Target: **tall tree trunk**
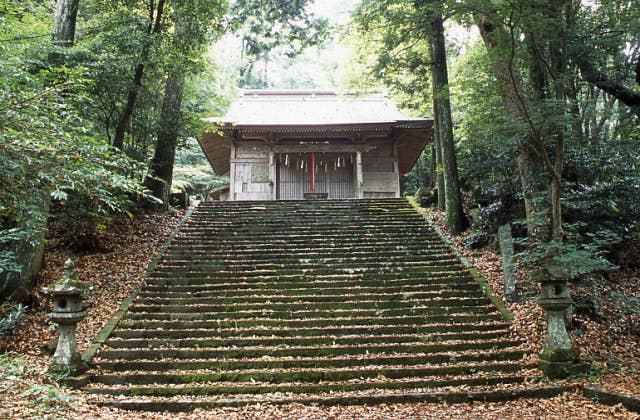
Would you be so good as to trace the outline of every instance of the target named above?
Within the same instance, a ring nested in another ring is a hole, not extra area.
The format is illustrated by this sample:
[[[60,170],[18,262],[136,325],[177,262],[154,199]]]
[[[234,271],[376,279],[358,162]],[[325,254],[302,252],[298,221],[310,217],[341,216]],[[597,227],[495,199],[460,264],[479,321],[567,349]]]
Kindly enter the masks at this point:
[[[568,69],[567,28],[571,23],[573,11],[570,0],[556,0],[550,3],[550,17],[555,17],[557,25],[556,36],[551,38],[549,44],[549,49],[553,74],[553,87],[555,98],[554,114],[559,118],[560,123],[555,122],[551,125],[555,133],[555,154],[553,163],[549,170],[552,175],[552,190],[551,199],[552,221],[552,240],[559,245],[565,236],[562,224],[561,194],[563,169],[565,154],[566,129],[564,123],[567,112],[567,79],[566,74]]]
[[[79,4],[79,0],[58,0],[55,9],[54,22],[52,34],[52,38],[53,42],[61,46],[72,46],[74,42],[75,38],[76,23]]]
[[[154,36],[160,33],[163,15],[165,0],[159,0],[156,8],[154,6],[155,2],[151,0],[149,10],[149,22],[147,30],[148,39],[145,39],[139,62],[136,66],[133,81],[127,96],[127,102],[123,111],[120,115],[114,136],[113,146],[121,150],[124,149],[124,139],[127,127],[134,112],[138,94],[142,84],[142,80],[145,66],[151,51]]]
[[[165,86],[165,90],[155,151],[150,167],[151,173],[146,183],[154,196],[162,200],[162,209],[168,209],[176,147],[180,126],[181,108],[183,89],[183,76],[177,73],[173,73],[168,75]]]
[[[434,107],[437,116],[439,137],[442,154],[442,165],[445,193],[445,208],[447,225],[453,235],[462,233],[464,220],[455,151],[451,113],[449,84],[444,33],[443,19],[441,13],[434,13],[431,24],[431,40],[432,80]]]
[[[433,101],[434,115],[434,135],[435,179],[435,183],[437,192],[436,203],[438,209],[445,210],[446,205],[444,177],[442,163],[442,156],[441,137],[439,127],[439,115],[437,111],[437,104],[435,100]],[[435,92],[432,93],[435,99]]]
[[[145,62],[148,57],[150,47],[145,46],[141,58],[141,62],[137,64],[132,85],[128,93],[127,102],[123,111],[120,115],[114,136],[113,146],[118,149],[123,150],[124,148],[124,139],[127,127],[133,114],[139,90],[142,85],[142,79],[144,71]]]

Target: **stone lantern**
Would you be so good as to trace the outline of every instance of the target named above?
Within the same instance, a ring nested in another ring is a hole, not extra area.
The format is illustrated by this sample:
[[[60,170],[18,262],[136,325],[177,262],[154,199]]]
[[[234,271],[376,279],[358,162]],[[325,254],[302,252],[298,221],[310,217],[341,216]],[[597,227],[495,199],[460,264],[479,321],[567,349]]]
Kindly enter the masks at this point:
[[[83,289],[79,287],[80,283],[75,278],[73,271],[73,261],[69,259],[65,262],[64,273],[60,282],[52,288],[44,289],[45,294],[51,297],[53,304],[53,310],[49,315],[50,319],[59,326],[59,337],[56,350],[53,356],[53,363],[49,368],[49,373],[64,374],[73,377],[86,371],[89,367],[81,358],[77,345],[75,333],[77,324],[85,318],[86,314],[83,304]]]
[[[568,286],[568,279],[562,268],[550,258],[544,264],[545,268],[539,273],[539,280],[541,284],[541,294],[537,302],[547,314],[547,330],[545,346],[539,357],[539,367],[548,378],[563,378],[581,372],[586,365],[580,362],[578,352],[573,349],[572,342],[565,325],[565,314],[572,304]]]

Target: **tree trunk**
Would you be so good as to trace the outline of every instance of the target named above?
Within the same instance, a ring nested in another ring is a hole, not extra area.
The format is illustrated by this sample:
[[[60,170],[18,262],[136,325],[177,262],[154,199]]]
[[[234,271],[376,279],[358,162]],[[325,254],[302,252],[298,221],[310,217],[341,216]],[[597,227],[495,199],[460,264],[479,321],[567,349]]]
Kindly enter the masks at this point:
[[[438,13],[434,13],[431,24],[431,38],[432,82],[434,106],[437,115],[439,139],[442,155],[442,166],[445,194],[445,208],[447,225],[453,235],[462,233],[464,220],[458,175],[452,124],[447,64],[446,59],[446,50],[444,34],[443,17]]]
[[[139,62],[136,66],[133,82],[129,91],[125,107],[119,118],[114,137],[113,146],[118,149],[124,150],[124,139],[127,127],[135,109],[138,93],[142,84],[142,80],[144,72],[144,68],[152,48],[152,37],[160,33],[165,1],[159,0],[157,8],[153,8],[154,2],[150,2],[149,15],[149,24],[147,30],[148,38],[145,39]]]
[[[548,210],[544,187],[543,164],[535,152],[533,134],[522,138],[518,147],[518,155],[516,160],[523,193],[525,209],[525,215],[529,237],[533,240],[546,240]],[[479,16],[477,25],[491,61],[498,84],[498,88],[506,113],[517,121],[523,121],[523,114],[528,112],[526,103],[520,92],[524,92],[521,76],[509,67],[509,62],[497,52],[509,48],[508,35],[500,28],[483,16]],[[544,79],[537,73],[541,69],[532,70],[532,77],[538,85]],[[545,89],[539,87],[540,94]]]
[[[183,75],[173,73],[168,75],[166,82],[163,104],[162,108],[155,152],[150,167],[151,173],[146,183],[153,195],[162,200],[162,209],[168,209],[172,178],[176,146],[180,126],[181,108],[183,88]]]
[[[142,85],[142,79],[144,71],[144,63],[148,57],[149,49],[145,46],[142,56],[141,62],[137,64],[132,85],[129,91],[126,105],[123,111],[120,115],[114,136],[113,146],[118,149],[123,150],[124,148],[124,139],[127,127],[133,114],[139,90]]]
[[[560,121],[565,121],[567,113],[567,79],[566,75],[568,68],[568,44],[567,35],[572,16],[571,2],[566,0],[557,0],[550,3],[551,17],[556,17],[558,28],[554,31],[557,35],[551,38],[549,44],[550,57],[554,75],[553,86],[555,97],[554,115],[558,116]],[[562,225],[561,193],[562,183],[562,177],[565,155],[566,130],[563,123],[557,123],[555,121],[551,126],[555,135],[555,153],[553,165],[548,169],[552,174],[551,210],[552,216],[552,240],[559,245],[564,239],[564,231]]]
[[[67,47],[73,45],[75,38],[76,23],[79,4],[79,0],[58,0],[55,8],[54,23],[52,37],[53,42],[58,45]]]
[[[444,210],[446,206],[445,197],[445,188],[442,164],[442,151],[439,128],[439,118],[437,110],[437,104],[435,100],[433,101],[434,115],[434,132],[435,178],[435,182],[437,193],[437,208]],[[435,98],[435,91],[434,96]]]

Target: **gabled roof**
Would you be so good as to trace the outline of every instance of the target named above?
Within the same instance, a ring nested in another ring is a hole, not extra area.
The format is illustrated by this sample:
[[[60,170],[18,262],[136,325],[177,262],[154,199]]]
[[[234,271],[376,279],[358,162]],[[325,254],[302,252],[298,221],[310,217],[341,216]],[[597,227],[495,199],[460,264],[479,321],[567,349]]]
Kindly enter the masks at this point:
[[[233,103],[223,119],[224,122],[240,125],[320,125],[378,123],[402,121],[424,121],[424,119],[411,118],[401,113],[386,95],[362,96],[351,94],[338,95],[335,91],[307,90],[245,90],[237,101]]]
[[[356,132],[369,133],[393,133],[397,142],[399,170],[402,175],[411,169],[433,133],[433,120],[429,119],[408,117],[400,112],[386,95],[360,96],[351,94],[339,95],[335,91],[319,90],[245,90],[223,118],[210,118],[210,122],[216,124],[217,130],[204,133],[200,144],[215,172],[222,175],[229,171],[230,148],[234,139],[256,136],[264,138],[272,135],[278,138],[290,137],[311,138],[349,136]]]

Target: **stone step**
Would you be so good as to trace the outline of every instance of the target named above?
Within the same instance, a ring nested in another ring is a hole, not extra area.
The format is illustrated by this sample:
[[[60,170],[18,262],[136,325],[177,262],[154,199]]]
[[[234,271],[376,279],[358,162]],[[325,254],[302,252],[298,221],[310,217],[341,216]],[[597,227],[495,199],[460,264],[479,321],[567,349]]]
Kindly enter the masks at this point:
[[[573,390],[573,386],[566,385],[556,386],[521,386],[518,380],[506,379],[501,384],[510,384],[510,388],[484,389],[488,386],[500,384],[495,382],[471,385],[466,384],[463,391],[443,390],[436,388],[429,390],[422,388],[390,388],[379,390],[333,391],[329,393],[301,394],[281,393],[253,395],[247,394],[232,397],[206,396],[200,395],[196,398],[153,397],[148,396],[107,400],[103,398],[89,402],[104,407],[125,410],[133,410],[157,412],[178,412],[198,410],[207,410],[224,407],[237,407],[254,406],[259,404],[282,405],[303,405],[317,406],[358,405],[426,403],[437,404],[446,404],[484,402],[503,402],[523,398],[551,398]]]
[[[401,293],[448,291],[449,293],[458,292],[468,293],[481,291],[480,285],[473,283],[462,282],[458,283],[441,283],[411,284],[396,286],[389,286],[382,283],[377,285],[361,286],[346,281],[341,283],[335,282],[331,286],[324,282],[290,283],[282,282],[275,284],[270,282],[209,284],[205,285],[145,285],[138,296],[145,297],[179,297],[224,296],[228,297],[260,295],[266,293],[297,296],[316,295],[320,290],[325,295],[343,295],[347,290],[357,294],[368,293],[373,294],[381,292],[392,293]]]
[[[449,248],[442,243],[435,242],[429,243],[415,243],[400,240],[392,242],[373,242],[367,243],[359,242],[357,248],[350,245],[341,246],[335,243],[325,244],[318,242],[305,245],[291,244],[281,241],[277,246],[273,243],[256,244],[248,242],[243,245],[235,241],[222,248],[218,246],[219,242],[211,241],[212,245],[203,245],[198,242],[189,245],[184,241],[172,243],[167,249],[165,255],[194,255],[205,254],[210,252],[214,255],[228,255],[243,252],[258,256],[275,254],[276,257],[282,254],[288,255],[292,252],[296,255],[303,255],[307,254],[320,256],[324,253],[331,255],[338,253],[350,254],[365,253],[373,253],[398,252],[450,252]]]
[[[288,266],[292,267],[301,266],[331,265],[333,266],[380,263],[406,265],[402,263],[410,264],[424,263],[424,259],[428,257],[430,261],[455,261],[449,253],[431,253],[411,254],[407,253],[401,254],[380,256],[375,254],[351,254],[338,256],[298,255],[282,254],[278,259],[271,255],[267,258],[256,258],[250,254],[219,254],[211,256],[166,256],[160,259],[159,265],[165,267],[176,267],[180,268],[186,266],[195,267],[239,266],[252,265],[257,267],[268,266]]]
[[[375,389],[381,390],[396,389],[410,389],[441,388],[465,385],[470,386],[505,384],[524,382],[525,376],[517,374],[509,374],[486,376],[471,375],[448,378],[444,377],[431,379],[422,378],[382,379],[374,381],[343,382],[320,384],[276,384],[251,382],[247,383],[222,383],[214,385],[210,383],[193,383],[188,386],[152,386],[146,387],[136,386],[114,387],[91,387],[86,390],[91,393],[107,395],[142,396],[195,396],[241,394],[261,394],[284,393],[315,394],[338,392],[351,392]]]
[[[364,301],[374,299],[380,302],[399,301],[415,303],[425,300],[433,300],[479,298],[484,298],[484,294],[480,291],[449,291],[445,290],[426,292],[418,291],[402,293],[383,293],[361,292],[352,289],[350,293],[336,294],[324,294],[323,289],[316,289],[316,293],[312,295],[308,294],[283,295],[283,294],[264,293],[257,295],[223,296],[204,292],[197,294],[189,293],[177,295],[173,293],[156,293],[154,297],[144,292],[139,294],[135,302],[144,305],[167,305],[238,304],[262,303],[268,305],[275,303],[292,303],[345,302]]]
[[[486,331],[506,333],[508,324],[501,322],[492,323],[444,324],[420,325],[368,325],[312,327],[294,327],[286,329],[278,328],[220,328],[198,329],[125,329],[119,328],[115,329],[111,336],[112,338],[131,339],[154,338],[190,338],[213,337],[231,338],[238,337],[296,337],[330,335],[353,336],[357,335],[414,334],[429,334],[446,332],[481,332]]]
[[[104,348],[100,350],[99,354],[102,359],[114,359],[133,360],[142,359],[155,360],[167,358],[180,359],[227,358],[285,357],[332,357],[336,356],[377,353],[436,353],[449,351],[482,350],[492,350],[514,348],[522,344],[519,340],[499,339],[487,339],[471,341],[432,343],[394,343],[384,344],[350,345],[269,347],[217,348],[202,348],[118,349]]]
[[[416,273],[406,273],[400,277],[393,273],[357,273],[346,275],[332,275],[302,276],[298,275],[276,276],[235,276],[229,279],[208,278],[205,276],[201,278],[173,278],[166,276],[158,277],[152,276],[146,279],[147,286],[172,287],[184,286],[189,287],[206,287],[222,289],[266,286],[277,289],[297,288],[307,286],[315,288],[324,286],[329,287],[383,287],[387,285],[391,287],[423,285],[468,285],[472,287],[478,286],[469,273],[464,271],[440,271],[442,272]]]
[[[276,261],[268,262],[230,262],[193,262],[186,264],[167,262],[161,262],[156,266],[156,271],[163,272],[171,271],[176,273],[193,272],[207,272],[211,271],[224,272],[240,272],[274,270],[281,272],[288,273],[303,270],[307,271],[333,272],[337,273],[378,269],[386,269],[395,271],[424,269],[428,271],[436,267],[442,267],[463,269],[458,260],[450,258],[446,259],[433,259],[428,264],[418,259],[410,258],[401,261],[387,260],[356,260],[346,259],[341,262],[328,262],[306,258],[302,258],[295,262],[288,263]]]
[[[266,304],[262,302],[258,303],[200,304],[189,304],[192,310],[200,312],[229,312],[250,310],[270,312],[274,311],[287,312],[310,310],[317,310],[333,311],[337,309],[349,310],[360,309],[410,309],[419,304],[421,307],[433,309],[432,313],[436,314],[460,312],[466,312],[471,313],[488,311],[491,306],[489,298],[449,298],[436,301],[394,301],[388,302],[362,300],[342,302],[329,301],[319,302],[301,302]],[[128,308],[132,312],[180,312],[184,309],[184,305],[178,304],[168,304],[164,305],[154,304],[134,303]]]
[[[224,348],[235,347],[239,348],[259,346],[293,346],[350,345],[400,343],[437,343],[450,341],[496,339],[508,336],[506,330],[492,331],[453,332],[429,334],[411,334],[369,335],[331,336],[332,335],[315,336],[265,337],[229,337],[219,338],[214,335],[209,337],[199,338],[179,338],[135,339],[131,338],[121,339],[115,338],[107,340],[106,346],[113,349],[136,348],[161,349],[168,348]]]
[[[285,235],[276,235],[270,232],[261,235],[255,232],[243,232],[231,231],[224,235],[217,233],[203,233],[199,234],[189,233],[181,233],[176,236],[176,244],[183,244],[195,243],[205,245],[231,245],[235,243],[254,244],[294,244],[292,243],[303,245],[317,243],[321,243],[326,246],[365,243],[397,243],[401,241],[414,243],[435,244],[442,240],[435,234],[418,231],[413,231],[409,233],[397,230],[386,232],[372,228],[368,231],[351,232],[345,233],[339,230],[334,230],[327,232],[294,233]]]
[[[199,328],[250,327],[254,326],[287,328],[294,327],[311,327],[365,325],[424,325],[448,323],[452,324],[456,323],[502,321],[502,315],[489,306],[482,309],[478,309],[473,313],[466,313],[463,309],[456,313],[437,311],[430,308],[381,310],[370,309],[357,311],[300,311],[292,312],[288,311],[280,312],[261,311],[208,312],[204,311],[192,312],[133,312],[127,313],[119,324],[119,328],[158,329],[166,329],[170,328],[185,329]]]
[[[211,370],[273,369],[314,368],[332,368],[371,365],[379,366],[394,365],[410,366],[424,364],[443,364],[457,362],[463,363],[478,362],[489,358],[495,361],[520,361],[525,353],[521,350],[508,350],[479,353],[475,351],[425,354],[405,354],[383,355],[370,354],[363,356],[332,357],[320,358],[311,357],[305,358],[255,358],[215,360],[211,359],[205,359],[181,361],[170,360],[164,361],[145,360],[125,361],[112,361],[100,359],[95,362],[100,369],[108,371],[163,371],[183,369],[188,370]]]
[[[214,260],[236,259],[241,261],[252,260],[261,261],[270,260],[277,261],[284,258],[290,259],[311,258],[325,259],[340,258],[378,258],[408,256],[421,256],[425,258],[447,256],[451,255],[447,249],[439,249],[427,248],[420,246],[412,249],[405,247],[391,250],[383,244],[371,251],[360,249],[355,251],[348,248],[310,249],[302,249],[293,247],[282,249],[275,247],[251,248],[232,250],[226,249],[206,248],[196,249],[188,247],[181,250],[175,249],[170,249],[162,256],[162,260],[178,260],[187,263],[191,261]]]
[[[428,366],[420,365],[408,367],[391,365],[383,367],[333,368],[329,369],[319,368],[278,369],[225,371],[212,372],[204,371],[185,371],[177,373],[160,372],[156,373],[145,372],[141,373],[133,372],[105,374],[96,374],[91,377],[92,382],[107,385],[148,385],[187,384],[212,382],[216,383],[223,382],[231,383],[238,382],[250,383],[254,382],[273,383],[288,383],[295,382],[316,383],[328,381],[347,381],[357,379],[371,379],[383,376],[390,379],[419,378],[448,375],[466,375],[477,372],[502,373],[518,372],[523,369],[517,364],[508,361],[489,363],[473,363],[461,365],[450,365]]]
[[[336,267],[327,266],[306,268],[302,267],[286,268],[277,268],[277,267],[258,269],[247,268],[236,270],[231,269],[221,270],[210,270],[186,267],[178,271],[170,268],[158,267],[153,274],[154,278],[170,277],[222,279],[236,279],[240,277],[270,276],[277,277],[297,275],[307,276],[322,275],[343,275],[366,274],[374,275],[387,274],[393,274],[398,275],[407,273],[422,274],[439,273],[445,270],[449,272],[463,272],[467,270],[459,263],[434,262],[430,264],[398,266],[380,264],[369,266],[360,266],[356,265]]]

